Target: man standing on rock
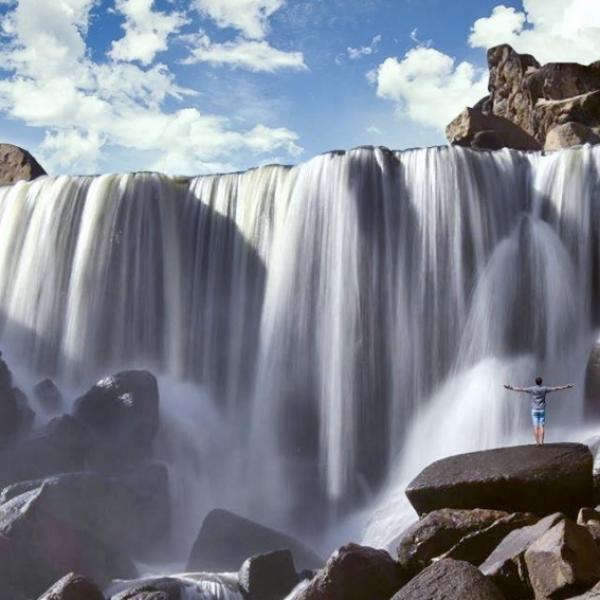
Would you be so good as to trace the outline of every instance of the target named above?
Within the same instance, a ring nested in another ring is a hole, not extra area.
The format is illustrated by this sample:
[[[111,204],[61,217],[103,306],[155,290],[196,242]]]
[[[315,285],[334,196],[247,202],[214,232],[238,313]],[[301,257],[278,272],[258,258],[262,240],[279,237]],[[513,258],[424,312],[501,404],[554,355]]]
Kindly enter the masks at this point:
[[[530,394],[531,396],[531,409],[534,437],[537,445],[543,445],[545,432],[545,421],[546,393],[573,388],[573,384],[551,387],[542,386],[543,380],[538,376],[535,380],[535,386],[524,388],[518,388],[506,383],[504,387],[508,390]]]

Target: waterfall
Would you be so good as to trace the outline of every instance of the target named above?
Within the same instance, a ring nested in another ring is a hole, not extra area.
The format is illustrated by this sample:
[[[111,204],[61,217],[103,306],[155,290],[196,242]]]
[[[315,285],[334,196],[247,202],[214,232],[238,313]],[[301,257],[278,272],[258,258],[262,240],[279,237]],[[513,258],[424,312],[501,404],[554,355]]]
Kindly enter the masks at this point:
[[[143,364],[188,391],[185,402],[210,403],[211,423],[223,428],[210,484],[228,490],[230,503],[272,522],[310,523],[318,531],[324,519],[376,501],[380,518],[366,537],[381,545],[402,483],[428,461],[448,453],[528,439],[525,405],[501,389],[506,380],[525,385],[536,374],[580,383],[598,322],[600,149],[584,147],[546,155],[512,151],[480,152],[453,146],[396,152],[373,147],[326,154],[295,167],[267,166],[244,173],[175,179],[153,173],[51,178],[0,188],[0,327],[2,344],[10,359],[41,375],[52,375],[66,385],[83,386],[110,370]],[[573,432],[583,421],[581,385],[570,401],[550,402],[550,420]],[[170,420],[193,433],[203,412],[190,409],[188,424]]]

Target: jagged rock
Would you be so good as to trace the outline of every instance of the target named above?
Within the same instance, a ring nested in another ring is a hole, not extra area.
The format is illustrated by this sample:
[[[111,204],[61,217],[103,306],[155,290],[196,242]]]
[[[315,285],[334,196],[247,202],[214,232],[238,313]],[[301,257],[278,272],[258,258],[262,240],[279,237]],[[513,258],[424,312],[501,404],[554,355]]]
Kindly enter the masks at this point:
[[[59,412],[64,403],[64,400],[62,394],[54,382],[50,379],[45,379],[34,386],[33,390],[34,396],[42,407],[49,413],[55,413]]]
[[[427,467],[409,484],[405,494],[419,514],[442,508],[488,508],[513,512],[530,512],[540,515],[562,512],[574,517],[581,506],[589,506],[593,501],[592,456],[588,447],[582,444],[547,444],[542,447],[532,446],[517,446],[453,456],[437,461]]]
[[[443,555],[444,558],[452,558],[456,560],[462,560],[477,566],[481,564],[507,535],[516,529],[535,524],[539,518],[529,513],[514,513],[499,519],[484,529],[478,530],[465,536]]]
[[[546,598],[565,598],[575,593],[586,591],[600,579],[600,551],[587,529],[566,519],[559,522],[533,543],[524,554],[530,581],[537,597]]]
[[[526,598],[531,597],[532,591],[527,572],[527,566],[525,560],[525,552],[533,543],[564,518],[559,512],[543,518],[536,524],[512,531],[502,541],[479,567],[482,573],[490,578],[504,594],[508,598]]]
[[[5,486],[16,482],[39,479],[53,474],[82,471],[85,467],[85,462],[89,446],[87,429],[76,419],[67,414],[53,419],[39,430],[35,430],[26,437],[20,439],[0,452],[0,486]]]
[[[8,185],[20,180],[29,181],[46,174],[45,170],[41,167],[34,157],[27,151],[19,147],[9,144],[0,144],[0,185]]]
[[[557,125],[561,125],[571,122],[577,123],[592,129],[597,133],[600,126],[600,90],[561,100],[541,100],[537,102],[535,113],[535,123],[538,133],[537,137],[545,139],[546,135]]]
[[[600,136],[584,125],[574,122],[568,122],[564,124],[554,126],[547,134],[544,147],[545,151],[558,150],[584,144],[595,144],[600,142]]]
[[[103,379],[98,382],[85,394],[75,401],[73,414],[88,426],[93,434],[92,444],[89,459],[91,465],[94,469],[104,472],[121,471],[152,457],[152,447],[159,423],[159,395],[157,381],[153,374],[147,371],[124,371]]]
[[[498,588],[475,567],[469,563],[450,559],[443,559],[432,564],[410,581],[397,593],[393,596],[392,600],[504,600],[504,597]]]
[[[325,566],[298,595],[295,600],[328,600],[332,599],[357,600],[388,600],[406,581],[399,565],[391,558],[387,552],[353,544],[349,544],[340,548],[330,557]]]
[[[165,577],[146,580],[142,583],[136,584],[129,588],[111,597],[111,600],[183,600],[184,596],[182,582],[174,578]]]
[[[589,531],[597,545],[600,546],[600,511],[596,508],[582,508],[579,512],[577,519],[577,524],[584,526]]]
[[[38,600],[105,600],[103,593],[93,581],[84,576],[71,573],[61,579],[43,594]]]
[[[66,573],[73,572],[83,573],[103,584],[114,578],[135,576],[135,567],[116,548],[105,545],[92,532],[77,528],[72,520],[54,511],[55,505],[50,486],[43,485],[42,487],[25,493],[0,506],[0,531],[10,542],[13,578],[28,595],[37,596]]]
[[[575,597],[571,597],[567,600],[600,600],[600,584],[598,584],[594,588],[583,594]]]
[[[452,145],[470,146],[481,149],[500,149],[506,147],[521,150],[539,150],[543,147],[538,141],[522,129],[507,119],[493,114],[486,114],[475,108],[467,108],[462,112],[446,127],[446,136]]]
[[[215,509],[209,513],[202,523],[201,529],[191,552],[187,567],[187,571],[205,571],[210,572],[237,571],[247,557],[288,548],[291,552],[296,566],[299,570],[321,568],[324,561],[302,543],[287,535],[222,509]]]
[[[295,569],[292,555],[289,550],[280,550],[248,558],[239,570],[239,585],[244,595],[250,600],[280,600],[288,595],[300,581]]]
[[[407,530],[400,539],[397,549],[398,558],[401,565],[410,572],[415,573],[428,566],[433,559],[440,556],[449,550],[470,533],[486,528],[501,518],[508,516],[507,512],[480,509],[470,510],[448,509],[440,509],[429,513]]]

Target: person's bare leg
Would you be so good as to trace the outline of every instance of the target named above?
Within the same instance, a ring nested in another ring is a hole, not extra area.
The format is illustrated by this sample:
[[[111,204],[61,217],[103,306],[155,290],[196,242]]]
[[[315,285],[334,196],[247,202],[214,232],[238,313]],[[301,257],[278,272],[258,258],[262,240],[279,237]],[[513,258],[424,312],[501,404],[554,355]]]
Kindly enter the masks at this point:
[[[536,444],[539,444],[538,435],[538,428],[534,426],[533,431],[534,437],[534,441],[535,439]]]
[[[543,426],[541,427],[540,428],[540,444],[542,445],[544,444],[545,432],[545,427]]]

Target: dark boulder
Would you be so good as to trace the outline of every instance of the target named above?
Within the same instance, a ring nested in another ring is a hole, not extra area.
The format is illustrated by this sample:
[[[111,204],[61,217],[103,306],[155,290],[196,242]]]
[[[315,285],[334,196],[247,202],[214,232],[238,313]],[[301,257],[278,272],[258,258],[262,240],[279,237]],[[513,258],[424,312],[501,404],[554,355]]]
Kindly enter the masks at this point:
[[[56,508],[51,486],[44,486],[25,493],[0,506],[0,531],[10,542],[13,580],[30,596],[37,596],[66,573],[75,572],[84,574],[103,584],[114,578],[135,576],[135,566],[116,548],[107,546],[92,533],[77,527],[71,518],[66,518]]]
[[[525,551],[538,539],[564,518],[559,512],[545,517],[535,524],[515,530],[508,534],[480,566],[481,572],[489,577],[508,598],[527,598],[532,596],[532,590],[527,572],[527,566],[525,560]]]
[[[29,181],[46,174],[44,170],[33,156],[27,151],[11,144],[0,144],[0,185],[8,185],[20,180]]]
[[[110,600],[184,600],[185,596],[183,590],[185,586],[181,581],[175,578],[165,577],[161,578],[150,579],[137,583],[118,593],[112,596]]]
[[[587,590],[600,580],[600,551],[587,529],[566,519],[559,522],[533,543],[524,553],[530,582],[537,597],[554,599],[567,597]]]
[[[49,413],[56,413],[60,411],[64,404],[64,399],[62,394],[52,379],[47,378],[36,384],[33,390],[34,395],[39,404]]]
[[[399,565],[391,558],[387,552],[354,544],[349,544],[340,548],[330,557],[325,566],[298,595],[295,600],[330,600],[334,599],[353,600],[388,600],[403,584],[406,580]]]
[[[16,387],[12,389],[16,400],[19,413],[19,425],[18,429],[19,433],[23,435],[31,432],[35,419],[35,412],[31,407],[25,393],[20,388]]]
[[[17,435],[21,427],[21,412],[19,408],[18,399],[14,389],[13,388],[3,389],[0,388],[0,438],[4,438]]]
[[[100,380],[87,392],[75,401],[73,414],[88,426],[93,435],[89,460],[92,468],[105,472],[121,471],[153,456],[153,442],[159,426],[159,394],[156,378],[149,371],[124,371]]]
[[[289,549],[293,556],[296,567],[300,569],[316,569],[321,567],[324,561],[306,546],[292,537],[222,509],[215,509],[208,514],[204,520],[199,534],[191,552],[187,567],[187,571],[205,571],[210,572],[237,571],[247,557],[283,549]]]
[[[600,547],[600,511],[596,508],[582,508],[579,512],[577,519],[577,524],[584,526],[591,534],[596,544]]]
[[[504,597],[498,588],[475,567],[469,563],[450,559],[443,559],[432,564],[410,581],[397,593],[393,596],[392,600],[504,600]],[[366,595],[362,598],[371,597]]]
[[[43,594],[42,594],[38,600],[105,600],[103,593],[93,581],[84,576],[71,573],[61,579]]]
[[[295,569],[292,555],[289,550],[280,550],[248,558],[239,570],[239,584],[244,596],[250,600],[280,600],[288,595],[300,581]]]
[[[507,535],[516,529],[535,524],[539,518],[529,513],[513,513],[497,520],[487,527],[473,532],[467,535],[455,544],[443,557],[448,558],[465,561],[477,566],[481,564]]]
[[[53,474],[83,471],[89,447],[88,433],[85,426],[71,415],[64,415],[53,419],[44,426],[0,451],[0,486],[5,486],[16,482],[39,479]]]
[[[575,517],[581,506],[589,506],[593,501],[592,456],[588,447],[582,444],[562,443],[539,446],[517,446],[453,456],[435,462],[427,467],[409,484],[405,494],[419,514],[442,508],[489,508],[514,512],[530,512],[541,516],[559,512]]]
[[[416,573],[429,565],[433,559],[440,556],[449,550],[470,533],[486,528],[508,514],[506,512],[481,509],[470,510],[452,509],[440,509],[427,514],[405,532],[401,538],[397,547],[397,553],[400,564],[410,572]]]

